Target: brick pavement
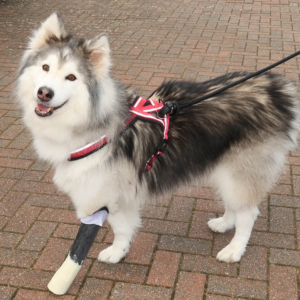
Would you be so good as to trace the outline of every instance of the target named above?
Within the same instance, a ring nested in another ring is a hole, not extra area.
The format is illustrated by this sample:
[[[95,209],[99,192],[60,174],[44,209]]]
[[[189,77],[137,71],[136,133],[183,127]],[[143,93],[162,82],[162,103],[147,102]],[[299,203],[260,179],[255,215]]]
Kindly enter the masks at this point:
[[[235,70],[255,70],[266,66],[300,49],[299,0],[274,0],[270,1],[248,0],[170,0],[162,1],[132,0],[104,1],[88,0],[43,1],[37,0],[0,0],[0,11],[0,236],[0,299],[57,299],[47,291],[46,285],[66,255],[79,226],[69,200],[55,188],[51,181],[52,173],[48,165],[38,161],[31,147],[31,139],[20,118],[20,111],[11,93],[20,55],[24,49],[30,30],[34,28],[54,10],[60,11],[66,22],[66,27],[81,36],[91,37],[104,31],[110,34],[114,63],[112,74],[125,84],[129,84],[145,97],[165,79],[177,79],[204,80]],[[260,208],[261,214],[257,221],[246,253],[240,263],[227,264],[216,261],[215,255],[231,238],[234,233],[216,234],[209,231],[206,224],[207,220],[222,213],[223,209],[209,188],[192,186],[175,192],[158,203],[155,207],[147,206],[143,213],[143,227],[137,236],[127,257],[118,265],[108,265],[96,261],[97,254],[112,241],[112,234],[108,226],[102,228],[81,271],[68,293],[60,298],[69,300],[76,299],[197,299],[216,300],[241,299],[298,300],[300,256],[300,151],[290,153],[285,171]],[[275,70],[298,82],[300,65],[299,57],[279,67]]]

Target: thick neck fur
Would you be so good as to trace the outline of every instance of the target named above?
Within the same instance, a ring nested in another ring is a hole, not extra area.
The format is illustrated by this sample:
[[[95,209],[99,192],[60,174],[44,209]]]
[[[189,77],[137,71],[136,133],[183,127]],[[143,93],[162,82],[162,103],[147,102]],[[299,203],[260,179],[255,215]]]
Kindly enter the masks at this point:
[[[93,111],[93,107],[88,108],[88,112],[82,112],[82,118],[76,126],[71,125],[63,114],[56,114],[56,111],[51,117],[41,118],[36,116],[32,116],[32,112],[24,117],[26,123],[32,130],[35,136],[34,145],[40,157],[49,162],[55,165],[65,162],[69,156],[70,152],[97,140],[101,138],[101,136],[106,135],[110,141],[117,135],[118,130],[129,114],[128,106],[123,104],[128,101],[126,91],[119,83],[107,76],[106,78],[102,80],[99,86],[100,104],[97,112]]]

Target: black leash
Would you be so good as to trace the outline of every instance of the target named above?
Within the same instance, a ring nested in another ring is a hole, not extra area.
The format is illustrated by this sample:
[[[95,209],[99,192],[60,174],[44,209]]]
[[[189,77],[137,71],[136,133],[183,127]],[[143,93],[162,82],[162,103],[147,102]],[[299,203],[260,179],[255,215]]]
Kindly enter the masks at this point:
[[[175,102],[169,102],[171,101],[166,102],[163,108],[158,112],[158,117],[162,117],[166,114],[170,114],[171,118],[170,120],[174,120],[178,115],[181,109],[183,109],[193,105],[210,98],[228,89],[248,80],[265,72],[291,59],[300,54],[300,51],[298,51],[293,54],[267,67],[255,72],[250,74],[243,78],[234,82],[215,91],[197,99],[187,103],[181,104],[179,104]]]

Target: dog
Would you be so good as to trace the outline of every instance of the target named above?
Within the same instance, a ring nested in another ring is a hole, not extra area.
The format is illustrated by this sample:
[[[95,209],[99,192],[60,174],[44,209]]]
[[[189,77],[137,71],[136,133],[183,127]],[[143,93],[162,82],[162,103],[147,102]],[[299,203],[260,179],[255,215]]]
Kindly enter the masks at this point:
[[[181,110],[176,119],[169,124],[167,149],[153,162],[151,170],[145,172],[145,165],[156,153],[163,140],[163,129],[161,124],[143,119],[127,122],[131,115],[130,108],[137,98],[136,94],[111,77],[109,72],[111,64],[109,40],[106,34],[101,34],[92,39],[76,39],[66,31],[62,18],[58,13],[53,13],[34,33],[24,54],[19,67],[16,86],[16,95],[23,111],[24,121],[34,137],[34,146],[40,158],[51,163],[55,170],[54,181],[58,188],[70,196],[79,218],[87,217],[102,207],[109,209],[108,221],[114,233],[114,240],[111,246],[99,253],[98,260],[115,264],[128,253],[133,236],[141,224],[139,213],[144,203],[193,181],[209,183],[224,202],[226,210],[223,216],[209,221],[208,225],[212,231],[222,233],[235,227],[235,234],[231,242],[217,254],[217,259],[226,262],[238,262],[245,250],[255,221],[259,213],[258,206],[276,180],[283,167],[287,153],[296,146],[299,129],[299,97],[296,86],[283,76],[268,72],[244,82],[202,102]],[[247,72],[234,72],[205,82],[167,81],[157,88],[150,97],[150,101],[188,103],[246,76]],[[70,159],[70,154],[82,151],[96,140],[100,147],[74,160]]]

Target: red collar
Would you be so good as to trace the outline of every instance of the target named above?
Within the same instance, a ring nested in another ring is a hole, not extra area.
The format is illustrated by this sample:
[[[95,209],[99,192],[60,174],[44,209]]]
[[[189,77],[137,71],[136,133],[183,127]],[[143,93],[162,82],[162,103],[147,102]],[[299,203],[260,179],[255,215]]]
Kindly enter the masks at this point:
[[[104,147],[107,143],[107,139],[106,135],[104,135],[98,140],[94,142],[90,143],[85,146],[78,149],[70,153],[68,160],[71,161],[77,160],[85,157],[99,150]]]
[[[158,149],[156,153],[146,162],[146,166],[145,171],[149,171],[151,169],[152,165],[156,158],[162,154],[166,147],[167,142],[168,138],[169,120],[169,116],[167,113],[163,118],[157,117],[157,113],[165,105],[149,99],[144,99],[140,97],[137,97],[134,103],[129,110],[132,113],[125,123],[123,130],[133,121],[137,119],[152,121],[156,122],[162,125],[164,129],[163,136],[163,144]],[[105,134],[98,140],[76,150],[70,153],[68,160],[71,161],[77,160],[86,157],[95,152],[106,146],[108,142]]]

